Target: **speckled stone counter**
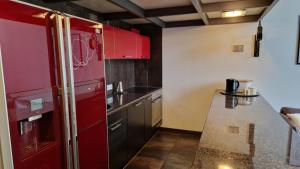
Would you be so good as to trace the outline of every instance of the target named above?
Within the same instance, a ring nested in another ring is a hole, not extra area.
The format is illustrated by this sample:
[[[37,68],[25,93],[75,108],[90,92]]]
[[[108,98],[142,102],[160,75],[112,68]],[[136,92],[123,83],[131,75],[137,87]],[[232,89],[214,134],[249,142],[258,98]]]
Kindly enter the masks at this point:
[[[300,136],[286,122],[269,104],[261,95],[255,98],[246,98],[226,96],[220,94],[220,90],[217,90],[211,104],[211,106],[201,138],[193,166],[194,169],[271,169],[287,169],[300,168]]]

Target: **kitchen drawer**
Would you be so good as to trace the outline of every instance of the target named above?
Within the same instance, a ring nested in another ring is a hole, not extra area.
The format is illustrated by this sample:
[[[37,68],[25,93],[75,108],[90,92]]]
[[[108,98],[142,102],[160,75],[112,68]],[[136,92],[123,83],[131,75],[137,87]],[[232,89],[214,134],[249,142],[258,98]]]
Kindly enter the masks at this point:
[[[122,109],[108,116],[108,127],[109,143],[110,169],[119,169],[124,167],[128,160],[127,157],[127,114],[126,109]]]

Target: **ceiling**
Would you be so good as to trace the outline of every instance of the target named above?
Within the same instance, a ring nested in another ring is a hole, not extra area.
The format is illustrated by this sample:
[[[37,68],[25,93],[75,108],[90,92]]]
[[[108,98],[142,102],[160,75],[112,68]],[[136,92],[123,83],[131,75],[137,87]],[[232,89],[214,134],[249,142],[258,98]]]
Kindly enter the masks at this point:
[[[191,5],[191,1],[189,0],[129,0],[144,9],[152,9],[159,8],[172,7],[188,5]]]
[[[78,0],[76,1],[72,2],[97,12],[107,21],[116,20],[126,22],[133,25],[140,24],[155,24],[162,27],[185,26],[220,24],[250,22],[256,22],[275,5],[278,0]],[[222,12],[233,10],[238,10],[238,9],[247,11],[246,12],[245,16],[235,17],[237,18],[222,18]]]

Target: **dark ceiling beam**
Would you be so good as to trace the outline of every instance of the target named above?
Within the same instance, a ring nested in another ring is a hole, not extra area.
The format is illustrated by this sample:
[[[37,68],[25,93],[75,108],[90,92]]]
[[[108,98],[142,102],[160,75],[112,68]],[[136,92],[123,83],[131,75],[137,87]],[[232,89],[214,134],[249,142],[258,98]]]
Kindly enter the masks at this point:
[[[166,26],[166,28],[179,27],[196,26],[201,26],[205,25],[203,21],[200,19],[197,19],[193,20],[187,20],[179,21],[165,22]],[[156,26],[150,23],[146,23],[144,24],[134,24],[133,26],[137,28],[151,27]]]
[[[274,0],[240,0],[238,1],[221,2],[213,3],[207,3],[202,5],[203,12],[223,11],[226,11],[238,9],[254,8],[261,7],[267,7],[271,5],[273,1]]]
[[[209,23],[208,18],[206,14],[206,12],[205,14],[203,10],[202,3],[199,1],[201,0],[191,0],[192,3],[195,8],[203,21],[207,26]]]
[[[169,7],[164,8],[150,9],[145,10],[145,16],[148,17],[158,17],[162,16],[179,15],[184,14],[197,13],[197,12],[193,5],[189,5],[185,6]]]
[[[274,9],[272,8],[280,1],[278,0],[274,0],[270,6],[265,10],[264,11],[261,15],[259,19],[260,20],[261,20],[272,10],[270,9]]]
[[[105,21],[106,20],[117,20],[130,19],[134,19],[139,18],[139,17],[129,12],[113,12],[111,13],[103,13],[102,15]]]
[[[149,9],[145,9],[144,12],[145,17],[158,17],[162,16],[179,15],[184,14],[197,13],[197,12],[193,5],[189,5],[185,6],[169,7],[163,8]],[[106,20],[115,20],[130,19],[134,19],[139,17],[129,12],[114,12],[112,13],[105,13],[103,14],[103,18]]]
[[[257,22],[260,16],[261,15],[250,15],[248,16],[237,17],[225,18],[219,18],[209,19],[209,23],[212,25],[227,24],[243,23],[246,22]]]
[[[137,5],[128,0],[108,0],[111,2],[117,5],[133,14],[141,18],[143,18],[161,27],[165,27],[165,23],[161,20],[158,18],[147,18],[143,9]]]
[[[166,22],[166,27],[169,28],[176,27],[180,27],[195,26],[201,26],[206,24],[200,19],[196,19],[198,20],[190,20],[178,21],[170,22]]]

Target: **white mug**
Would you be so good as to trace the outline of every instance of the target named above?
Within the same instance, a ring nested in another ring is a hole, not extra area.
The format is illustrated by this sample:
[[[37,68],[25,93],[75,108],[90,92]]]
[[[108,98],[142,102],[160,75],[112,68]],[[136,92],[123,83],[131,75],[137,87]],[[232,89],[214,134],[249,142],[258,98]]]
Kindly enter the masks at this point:
[[[250,87],[249,90],[250,95],[257,95],[257,89],[252,87]]]
[[[247,96],[248,95],[250,95],[250,91],[247,87],[246,89],[243,89],[243,94]]]
[[[242,92],[245,90],[243,89],[247,89],[252,86],[253,81],[251,80],[239,80],[239,84],[240,83],[238,91],[241,92]]]

